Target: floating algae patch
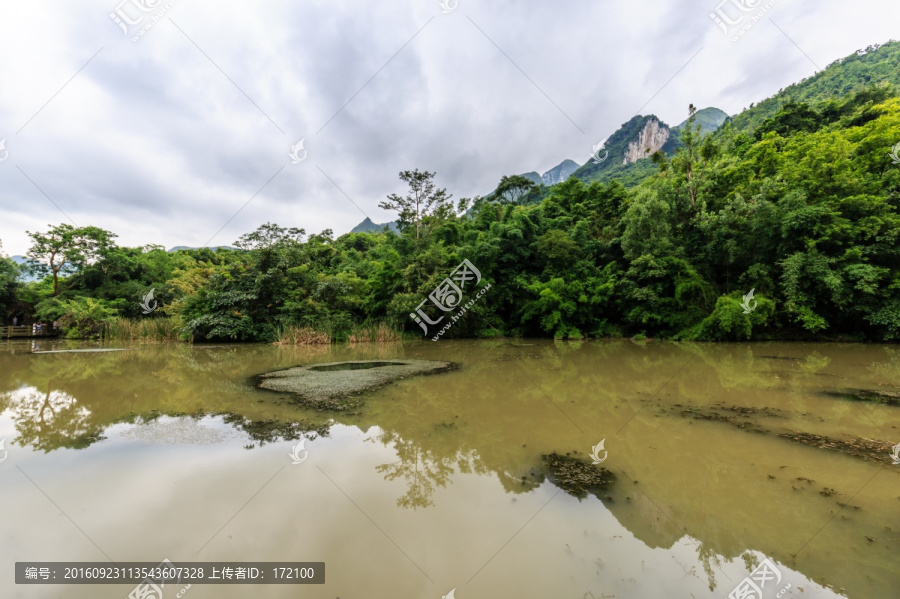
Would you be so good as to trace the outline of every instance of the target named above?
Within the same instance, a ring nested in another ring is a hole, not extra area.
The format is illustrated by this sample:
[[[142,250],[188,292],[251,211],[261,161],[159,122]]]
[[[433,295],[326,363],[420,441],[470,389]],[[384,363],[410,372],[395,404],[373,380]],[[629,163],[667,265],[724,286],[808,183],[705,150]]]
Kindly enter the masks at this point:
[[[777,436],[793,441],[821,449],[826,449],[841,452],[854,457],[878,463],[889,465],[893,462],[891,452],[892,447],[890,442],[856,437],[849,437],[843,440],[798,431],[781,433]]]
[[[764,428],[759,423],[750,421],[756,417],[785,418],[782,410],[767,407],[757,408],[721,405],[713,409],[706,409],[691,407],[680,412],[681,417],[726,423],[745,431],[767,435],[776,435],[780,438],[817,448],[840,452],[852,457],[883,464],[892,464],[892,446],[890,442],[844,435],[845,439],[836,439],[805,432],[780,429],[785,432],[774,432]],[[733,412],[751,420],[741,420],[730,415],[717,413],[719,409]],[[679,403],[674,405],[682,407]]]
[[[553,484],[572,496],[583,499],[590,493],[600,498],[599,491],[606,489],[615,482],[616,478],[614,473],[603,467],[597,467],[585,461],[571,456],[558,454],[554,453],[542,455],[543,460],[549,471],[548,478]]]
[[[343,362],[306,367],[310,370],[318,372],[324,372],[350,370],[363,370],[375,368],[382,368],[390,366],[405,366],[409,364],[400,362],[368,361],[360,362]]]
[[[845,390],[827,391],[822,391],[823,394],[849,400],[874,403],[880,403],[892,406],[900,406],[900,393],[888,391],[883,391],[860,389],[843,389]]]
[[[361,403],[353,397],[407,377],[442,372],[456,367],[450,362],[409,359],[392,361],[349,361],[310,365],[264,374],[257,377],[257,383],[260,388],[273,391],[293,394],[297,404],[315,408],[341,411],[356,407]]]
[[[737,415],[741,415],[744,418],[755,418],[760,416],[769,417],[784,417],[780,410],[766,407],[762,408],[720,405],[710,409],[690,406],[680,412],[682,417],[703,420],[723,422],[728,423],[740,429],[758,433],[768,433],[769,431],[751,420],[740,420]],[[724,414],[720,414],[718,410],[732,412],[736,415]]]

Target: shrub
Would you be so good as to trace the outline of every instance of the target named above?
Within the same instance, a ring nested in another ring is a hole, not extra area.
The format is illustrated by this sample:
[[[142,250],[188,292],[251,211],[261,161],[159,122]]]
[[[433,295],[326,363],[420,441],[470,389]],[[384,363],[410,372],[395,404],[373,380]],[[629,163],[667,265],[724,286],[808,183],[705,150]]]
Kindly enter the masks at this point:
[[[770,299],[763,297],[756,297],[757,305],[749,314],[745,313],[741,300],[738,300],[739,292],[728,296],[720,296],[712,313],[700,323],[677,336],[684,339],[700,341],[730,341],[750,339],[754,327],[759,328],[764,326],[775,311],[775,303]]]
[[[116,310],[108,305],[107,301],[88,297],[79,297],[74,299],[58,302],[60,314],[58,321],[61,329],[67,338],[86,338],[99,336],[107,322],[111,321],[117,314]]]

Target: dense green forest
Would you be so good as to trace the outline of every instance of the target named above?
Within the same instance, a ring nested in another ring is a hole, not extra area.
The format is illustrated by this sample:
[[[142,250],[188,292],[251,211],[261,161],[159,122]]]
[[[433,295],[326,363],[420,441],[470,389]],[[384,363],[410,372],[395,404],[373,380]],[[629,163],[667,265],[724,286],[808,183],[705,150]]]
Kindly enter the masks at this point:
[[[703,134],[691,108],[673,155],[658,153],[642,164],[647,173],[640,184],[629,188],[617,181],[586,183],[574,177],[541,192],[527,178],[506,176],[492,197],[458,200],[434,185],[434,174],[417,170],[400,173],[409,195],[390,195],[381,206],[397,212],[400,233],[351,233],[335,239],[331,231],[307,235],[303,229],[267,224],[235,241],[236,249],[164,251],[163,247],[117,247],[114,234],[94,227],[51,226],[47,231],[30,232],[33,242],[29,255],[42,279],[27,284],[16,280],[17,264],[0,257],[0,314],[60,322],[68,336],[92,335],[122,318],[162,321],[182,338],[201,340],[275,341],[292,327],[307,327],[343,340],[362,324],[383,323],[421,336],[422,331],[410,315],[465,258],[477,268],[490,288],[442,337],[542,336],[570,338],[638,335],[693,340],[786,339],[851,339],[894,342],[900,336],[900,161],[890,154],[900,140],[900,93],[880,75],[883,61],[873,59],[872,83],[859,86],[861,56],[837,63],[811,80],[825,91],[797,98],[793,89],[737,117],[712,134]],[[140,302],[152,288],[159,308],[145,316]],[[877,51],[893,58],[900,46],[892,42]],[[753,289],[752,311],[741,300]]]
[[[815,103],[829,99],[836,99],[855,92],[864,87],[879,84],[900,85],[900,42],[890,42],[883,45],[876,44],[836,61],[814,75],[782,90],[773,96],[750,107],[734,117],[734,125],[741,131],[752,131],[764,120],[773,116],[785,103],[792,102]]]

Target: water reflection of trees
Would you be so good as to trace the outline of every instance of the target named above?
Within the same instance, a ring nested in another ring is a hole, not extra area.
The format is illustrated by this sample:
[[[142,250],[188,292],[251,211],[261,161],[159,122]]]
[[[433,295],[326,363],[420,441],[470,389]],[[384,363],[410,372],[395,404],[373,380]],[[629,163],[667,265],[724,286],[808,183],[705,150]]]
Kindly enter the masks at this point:
[[[717,553],[713,544],[701,542],[697,548],[698,554],[698,560],[701,564],[707,576],[708,587],[711,592],[715,591],[717,585],[714,567],[719,568],[721,564],[718,553]]]
[[[67,353],[38,355],[23,353],[0,354],[0,411],[8,410],[17,431],[16,443],[45,451],[61,448],[82,449],[103,438],[102,432],[112,424],[147,422],[163,415],[199,418],[209,414],[220,415],[260,445],[280,439],[294,440],[309,432],[319,435],[327,434],[327,417],[297,412],[296,408],[280,404],[278,395],[259,392],[259,401],[248,401],[248,393],[255,393],[251,377],[262,370],[294,366],[297,359],[309,359],[315,356],[282,351],[270,346],[195,346],[179,345],[148,345],[132,351],[96,353]]]
[[[771,509],[772,486],[754,486],[724,464],[733,464],[742,447],[758,449],[759,437],[723,425],[713,430],[708,449],[698,439],[688,444],[693,449],[723,450],[723,455],[695,466],[661,458],[655,449],[686,447],[675,435],[684,434],[686,422],[678,422],[678,433],[669,430],[680,411],[664,412],[661,408],[678,404],[708,406],[717,404],[779,408],[789,420],[774,421],[815,427],[819,419],[798,417],[813,405],[816,415],[835,420],[847,416],[848,430],[875,431],[863,411],[871,407],[883,416],[893,409],[815,398],[816,391],[846,384],[839,377],[857,380],[850,364],[862,365],[862,379],[873,372],[892,382],[898,357],[880,347],[779,344],[706,344],[615,341],[575,345],[543,342],[498,341],[479,343],[458,342],[420,356],[461,362],[463,369],[444,375],[405,380],[399,388],[386,390],[367,407],[359,420],[340,416],[365,430],[367,424],[386,431],[382,440],[397,451],[398,462],[380,465],[377,471],[408,484],[408,490],[396,503],[401,507],[429,507],[436,490],[449,483],[447,468],[460,467],[459,456],[470,456],[479,471],[494,475],[508,492],[528,492],[541,477],[541,452],[581,450],[618,430],[642,408],[647,408],[626,432],[628,447],[620,442],[615,460],[640,473],[641,487],[655,499],[646,501],[623,481],[611,493],[607,506],[619,522],[649,547],[672,548],[688,529],[696,539],[697,573],[712,590],[718,588],[722,556],[738,556],[749,547],[762,548],[777,559],[786,559],[777,533],[752,532],[761,514]],[[722,489],[746,486],[749,500],[732,503]],[[678,514],[679,528],[664,527],[661,512]],[[846,472],[845,465],[822,455],[821,467]],[[791,505],[816,510],[816,502],[797,497]],[[857,516],[859,527],[872,527],[876,514]],[[656,438],[658,447],[638,448],[633,442]],[[790,509],[785,509],[772,522],[793,522]],[[696,490],[717,490],[697,503]],[[773,456],[784,441],[771,440]],[[809,568],[819,575],[823,574],[815,563]]]
[[[19,434],[17,441],[47,451],[59,447],[87,447],[111,424],[152,418],[154,414],[221,415],[261,444],[326,430],[331,420],[368,431],[373,426],[384,432],[378,441],[396,452],[396,461],[375,467],[385,479],[407,485],[396,505],[413,510],[433,506],[436,491],[451,484],[454,470],[494,476],[508,493],[526,493],[542,482],[540,454],[587,449],[604,437],[609,437],[646,405],[648,409],[625,433],[639,427],[678,448],[666,429],[672,422],[652,408],[670,392],[679,402],[700,404],[778,401],[777,407],[787,410],[804,404],[811,388],[839,384],[831,379],[854,358],[860,372],[878,382],[900,385],[900,352],[888,348],[769,344],[702,344],[617,341],[565,343],[499,340],[381,348],[275,348],[271,346],[152,346],[136,351],[104,354],[0,355],[0,408],[11,411]],[[608,506],[619,522],[649,547],[672,547],[684,530],[668,530],[659,524],[659,509],[672,512],[701,540],[697,555],[713,589],[719,554],[738,556],[745,548],[754,510],[722,516],[725,502],[712,495],[698,506],[694,500],[695,472],[633,445],[627,458],[659,505],[624,487]],[[308,363],[355,359],[386,359],[408,355],[459,362],[462,370],[412,379],[385,388],[367,399],[358,413],[318,413],[294,407],[277,394],[254,391],[250,377],[261,372]],[[822,399],[820,414],[829,417],[848,415],[861,421],[859,404]],[[727,468],[699,467],[704,485],[720,490],[733,475]],[[760,546],[776,535],[755,534]],[[752,497],[767,497],[761,489],[750,488]],[[705,525],[710,515],[721,517],[714,525]],[[890,408],[863,406],[881,414]],[[731,437],[739,447],[743,438]]]
[[[84,448],[102,438],[102,427],[92,420],[90,411],[78,403],[74,397],[63,392],[51,390],[49,381],[46,390],[42,391],[34,387],[24,387],[18,390],[4,394],[8,407],[12,412],[12,417],[18,434],[15,442],[20,446],[30,445],[45,452],[63,447],[77,449]]]
[[[434,352],[431,345],[415,346],[413,353],[463,363],[465,372],[403,382],[415,386],[419,394],[414,401],[395,402],[392,412],[381,414],[371,423],[394,432],[398,438],[425,441],[436,431],[415,425],[421,408],[434,415],[432,426],[451,410],[456,414],[474,411],[477,417],[455,436],[461,446],[444,443],[442,450],[419,450],[420,455],[432,453],[439,462],[447,455],[478,455],[483,467],[494,472],[508,489],[534,466],[512,456],[510,449],[521,446],[523,434],[550,399],[559,411],[551,420],[545,450],[569,450],[604,438],[586,439],[563,415],[575,421],[582,430],[606,431],[635,413],[659,390],[660,381],[684,367],[672,385],[683,398],[702,404],[712,396],[726,401],[732,391],[785,389],[798,398],[816,381],[820,387],[839,384],[828,378],[835,361],[821,346],[669,343],[618,341],[572,343],[519,340],[446,343]],[[97,439],[104,428],[115,422],[131,422],[157,414],[190,415],[201,413],[223,413],[243,416],[241,428],[265,443],[282,423],[288,438],[298,438],[286,423],[302,421],[300,428],[317,431],[332,414],[314,415],[282,403],[278,394],[262,394],[263,402],[247,400],[255,391],[250,377],[261,372],[309,363],[353,359],[380,359],[401,357],[411,349],[397,344],[280,348],[266,345],[216,346],[173,344],[143,346],[133,351],[84,354],[1,354],[0,407],[22,412],[23,439],[34,438],[42,447],[83,447]],[[900,359],[895,349],[870,348],[867,359],[858,357],[872,375],[890,384],[900,383]],[[506,376],[512,383],[523,382],[515,391],[524,419],[507,413],[509,402],[495,402],[497,395],[511,391],[496,383],[497,376]],[[12,391],[29,386],[43,394],[42,411],[11,403]],[[828,407],[831,418],[856,415],[858,408],[848,402],[832,401]],[[800,356],[795,360],[772,359],[768,354],[793,353]],[[558,446],[558,439],[566,434],[574,440],[570,446]],[[439,388],[442,380],[453,380],[451,392]],[[339,415],[338,421],[357,424],[352,415]],[[67,406],[57,405],[59,397],[74,398]],[[62,438],[53,442],[49,437],[55,429]],[[497,421],[514,424],[497,430]],[[267,430],[253,422],[270,422]]]
[[[375,470],[384,475],[385,480],[392,481],[402,477],[408,484],[408,491],[397,500],[397,506],[405,508],[424,508],[433,505],[432,496],[436,487],[446,487],[450,477],[454,472],[454,460],[448,456],[437,456],[434,450],[426,449],[416,440],[404,440],[394,433],[386,431],[380,440],[385,444],[391,444],[398,457],[398,461],[377,466]]]

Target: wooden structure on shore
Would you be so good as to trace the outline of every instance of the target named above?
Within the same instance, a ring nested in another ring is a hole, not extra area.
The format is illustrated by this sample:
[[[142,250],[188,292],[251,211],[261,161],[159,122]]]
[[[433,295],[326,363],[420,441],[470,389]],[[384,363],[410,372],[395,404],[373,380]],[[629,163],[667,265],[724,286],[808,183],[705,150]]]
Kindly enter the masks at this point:
[[[8,339],[13,338],[33,338],[56,337],[61,333],[57,330],[43,330],[39,333],[35,333],[32,325],[25,325],[21,326],[10,326],[0,327],[0,338],[4,338]]]

